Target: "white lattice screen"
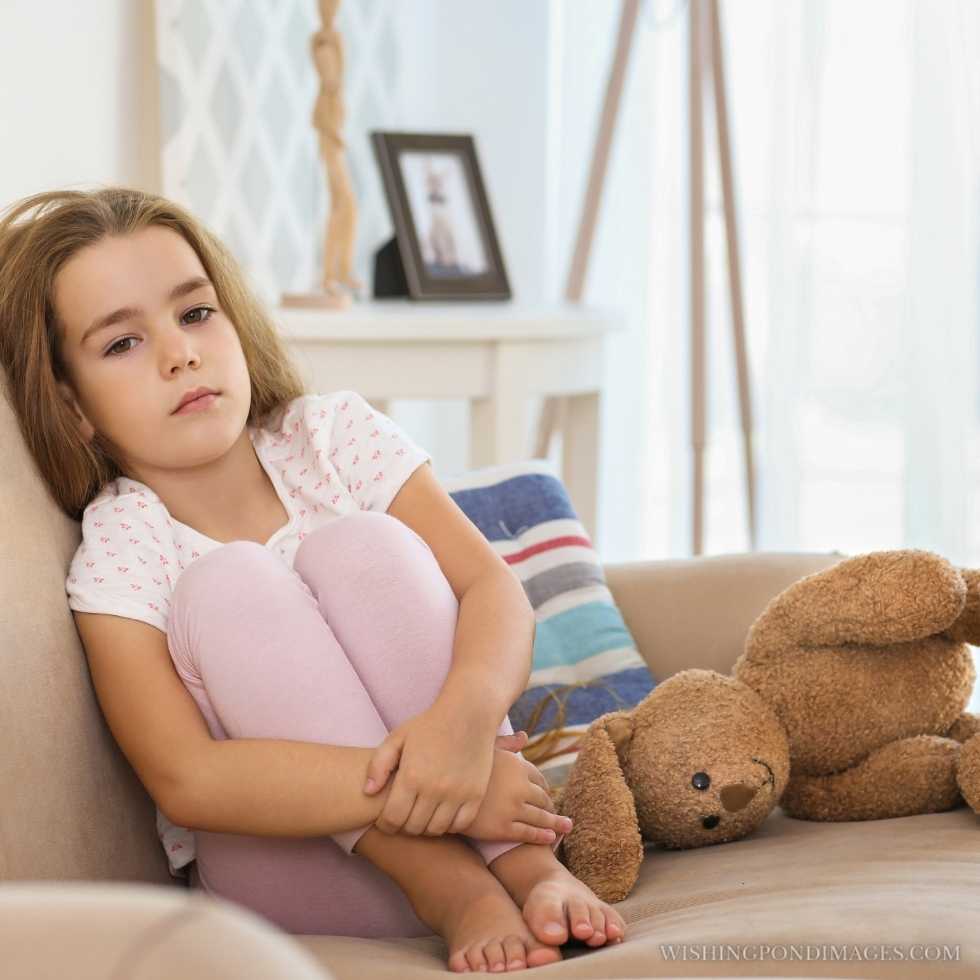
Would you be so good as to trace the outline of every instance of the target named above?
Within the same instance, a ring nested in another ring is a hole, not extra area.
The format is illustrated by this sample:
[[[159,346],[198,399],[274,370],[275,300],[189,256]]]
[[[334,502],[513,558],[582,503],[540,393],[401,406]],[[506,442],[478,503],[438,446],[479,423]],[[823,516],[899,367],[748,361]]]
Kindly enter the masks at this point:
[[[311,289],[319,275],[328,198],[312,115],[319,82],[311,57],[311,35],[320,27],[317,0],[156,0],[156,23],[160,103],[163,194],[192,210],[232,249],[262,300],[275,305],[282,291]],[[398,102],[399,44],[405,33],[396,27],[396,0],[346,0],[336,17],[345,45],[345,136],[358,209],[356,272],[369,289],[371,254],[390,233],[390,221],[367,134],[371,128],[396,128],[402,111]]]

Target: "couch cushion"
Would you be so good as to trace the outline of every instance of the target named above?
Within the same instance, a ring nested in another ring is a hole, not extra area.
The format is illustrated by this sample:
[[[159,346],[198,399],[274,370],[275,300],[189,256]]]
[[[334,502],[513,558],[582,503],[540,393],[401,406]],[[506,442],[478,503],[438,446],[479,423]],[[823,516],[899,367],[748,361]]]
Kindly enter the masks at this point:
[[[562,785],[575,759],[581,735],[593,720],[608,711],[635,706],[656,684],[607,586],[601,562],[550,460],[532,459],[477,469],[442,481],[445,489],[519,577],[536,616],[531,675],[524,693],[507,713],[514,728],[527,730],[530,740],[523,754],[537,765],[555,790]]]
[[[334,980],[328,971],[286,934],[245,907],[192,892],[140,883],[94,882],[17,882],[0,885],[0,974],[7,980],[105,980],[112,977],[131,980]]]
[[[4,462],[0,470],[0,665],[3,671],[0,704],[0,879],[138,879],[165,884],[172,882],[156,836],[154,806],[105,724],[93,689],[84,652],[65,598],[65,576],[81,537],[80,525],[61,512],[44,485],[27,450],[7,397],[5,376],[0,368],[0,449]]]
[[[596,950],[565,948],[566,960],[539,969],[549,977],[818,977],[957,979],[980,977],[980,818],[964,806],[952,811],[879,821],[822,823],[792,820],[777,807],[755,834],[742,840],[680,852],[649,847],[636,887],[627,899],[617,904],[629,927],[623,944]],[[386,941],[314,936],[295,937],[341,980],[361,980],[367,963],[374,980],[420,980],[445,967],[445,947],[438,937]],[[946,946],[959,960],[936,961],[912,960],[928,951],[913,951],[913,944],[928,945],[930,955],[943,956]],[[763,945],[776,947],[765,960],[758,957]],[[892,961],[881,962],[881,946]],[[713,945],[715,960],[705,961]]]

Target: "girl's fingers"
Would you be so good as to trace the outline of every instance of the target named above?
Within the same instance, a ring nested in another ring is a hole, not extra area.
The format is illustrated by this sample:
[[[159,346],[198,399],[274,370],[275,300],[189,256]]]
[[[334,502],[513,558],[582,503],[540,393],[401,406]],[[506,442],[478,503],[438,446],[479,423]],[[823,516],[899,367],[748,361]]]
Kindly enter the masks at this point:
[[[404,833],[415,836],[423,835],[429,821],[437,808],[437,802],[419,795],[416,799],[411,811],[402,829]]]
[[[550,785],[547,780],[537,767],[522,757],[525,767],[524,772],[528,781],[531,786],[541,790],[546,794],[549,800],[551,799],[550,789]]]
[[[523,748],[527,741],[528,737],[526,731],[522,730],[510,734],[498,735],[495,739],[495,747],[510,751],[516,752]]]
[[[572,822],[570,818],[527,804],[519,816],[520,820],[524,823],[541,829],[552,830],[558,833],[569,833],[572,828]]]
[[[401,831],[413,808],[415,801],[415,795],[400,787],[397,779],[396,779],[384,808],[375,823],[376,827],[386,833],[393,834]]]
[[[512,822],[512,835],[510,839],[531,843],[544,844],[553,844],[557,838],[557,834],[551,830],[521,822],[516,821]]]
[[[545,810],[555,811],[555,805],[550,793],[542,789],[538,786],[533,786],[526,801]]]
[[[536,766],[530,765],[530,770],[528,774],[530,780],[538,786],[547,792],[549,789],[549,785],[546,779]]]
[[[464,803],[459,809],[456,814],[449,829],[449,833],[464,833],[475,818],[480,805],[468,804]]]
[[[442,836],[448,831],[460,807],[450,802],[443,802],[437,806],[424,832],[428,836]]]

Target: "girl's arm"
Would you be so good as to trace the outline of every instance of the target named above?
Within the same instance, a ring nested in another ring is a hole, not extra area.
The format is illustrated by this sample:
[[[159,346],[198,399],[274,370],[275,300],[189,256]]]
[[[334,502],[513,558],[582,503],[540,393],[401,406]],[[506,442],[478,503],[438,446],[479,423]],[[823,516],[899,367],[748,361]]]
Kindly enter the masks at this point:
[[[491,568],[469,586],[460,602],[451,668],[435,703],[453,706],[462,705],[481,716],[489,733],[494,734],[510,707],[524,691],[530,674],[535,627],[535,617],[520,581],[507,567],[502,570]]]
[[[386,511],[413,529],[429,546],[460,603],[451,668],[436,703],[440,706],[463,707],[475,712],[491,738],[508,710],[523,692],[530,675],[536,617],[519,578],[437,480],[429,463],[418,466],[399,491]]]
[[[163,811],[173,823],[194,830],[264,836],[301,837],[323,836],[351,830],[375,821],[387,800],[387,792],[371,796],[363,795],[362,788],[367,765],[374,749],[278,739],[235,739],[215,740],[193,767],[194,774],[175,796],[173,812]]]

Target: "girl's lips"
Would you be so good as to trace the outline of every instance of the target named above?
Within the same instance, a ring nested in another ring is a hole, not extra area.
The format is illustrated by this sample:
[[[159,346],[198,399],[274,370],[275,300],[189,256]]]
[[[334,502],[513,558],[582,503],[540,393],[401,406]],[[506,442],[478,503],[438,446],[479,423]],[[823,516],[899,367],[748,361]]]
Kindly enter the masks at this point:
[[[187,403],[177,410],[174,414],[188,414],[205,410],[215,402],[220,393],[211,393],[199,397]]]

